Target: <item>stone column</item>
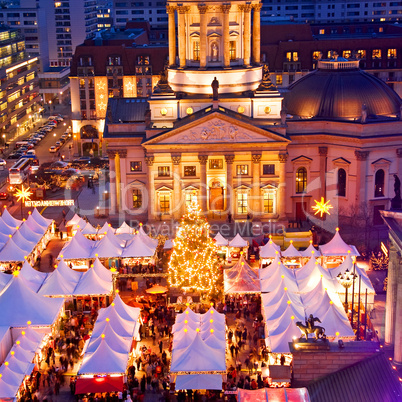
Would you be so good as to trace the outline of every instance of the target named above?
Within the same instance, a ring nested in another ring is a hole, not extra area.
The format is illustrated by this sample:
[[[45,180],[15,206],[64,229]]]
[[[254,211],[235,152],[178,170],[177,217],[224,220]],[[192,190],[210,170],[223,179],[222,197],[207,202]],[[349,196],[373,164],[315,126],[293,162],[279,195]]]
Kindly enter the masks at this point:
[[[115,163],[116,151],[114,150],[109,150],[111,149],[107,150],[107,154],[109,159],[109,169],[111,173],[110,176],[110,214],[114,214],[116,210],[117,199],[116,201],[116,170]]]
[[[396,148],[397,160],[397,173],[400,179],[401,179],[400,175],[402,174],[402,148],[398,148],[397,150]]]
[[[126,175],[127,171],[126,164],[127,150],[125,149],[119,149],[117,152],[119,156],[120,168],[119,182],[115,184],[117,184],[119,188],[119,204],[120,210],[124,211],[125,209],[126,204],[126,200],[122,199],[125,193],[124,189],[126,181]]]
[[[277,211],[279,218],[283,220],[286,219],[286,166],[286,162],[288,157],[288,153],[281,153],[278,155],[279,163],[279,181],[277,198],[276,203],[277,201]]]
[[[176,38],[175,13],[175,9],[173,6],[167,5],[166,8],[168,15],[168,30],[169,52],[169,66],[171,67],[176,65]]]
[[[318,147],[320,158],[320,168],[319,166],[320,172],[320,187],[319,196],[324,198],[326,201],[326,179],[327,161],[328,147],[322,146],[323,147]]]
[[[396,310],[394,320],[394,324],[395,326],[394,331],[395,335],[394,342],[394,363],[402,366],[402,298],[396,296],[402,294],[402,260],[398,254],[395,262],[397,266],[397,274],[395,279],[397,280],[397,288],[395,296],[396,304]]]
[[[236,157],[232,154],[228,154],[224,156],[226,157],[225,158],[227,170],[226,175],[227,175],[226,180],[226,197],[227,201],[226,210],[231,213],[232,217],[232,219],[234,218],[235,208],[235,195],[233,187],[233,165],[234,157]]]
[[[260,53],[261,55],[260,47],[261,49],[261,44],[260,21],[260,13],[262,6],[262,4],[255,4],[253,7],[254,11],[253,20],[253,59],[254,64],[259,65],[261,60]]]
[[[177,7],[178,13],[178,32],[179,54],[179,68],[181,69],[185,68],[186,64],[186,38],[185,19],[185,15],[187,11],[188,7],[181,5]]]
[[[207,215],[208,208],[207,207],[207,167],[208,155],[200,154],[199,153],[198,157],[200,164],[200,188],[201,204],[201,208],[205,215]]]
[[[206,14],[208,7],[205,3],[200,3],[202,4],[198,4],[198,8],[200,15],[200,69],[205,69],[207,64],[207,21]]]
[[[225,3],[221,5],[221,10],[223,13],[223,52],[224,68],[230,68],[230,59],[229,44],[230,40],[229,27],[229,12],[231,7],[231,3]]]
[[[357,183],[356,205],[358,206],[360,203],[365,202],[366,198],[366,161],[369,155],[369,151],[361,151],[355,150],[355,154],[357,162],[357,166],[356,177]]]
[[[250,66],[250,47],[251,25],[251,4],[246,4],[240,7],[240,9],[244,11],[244,16],[243,39],[244,42],[243,47],[243,52],[244,65],[246,66]]]
[[[172,212],[173,218],[179,219],[181,214],[181,204],[182,200],[181,193],[181,181],[180,168],[181,154],[175,154],[171,156],[173,167],[173,198],[172,207],[173,205]]]
[[[253,167],[252,168],[252,189],[251,193],[253,201],[252,210],[253,217],[261,215],[262,211],[261,204],[260,178],[260,166],[261,154],[252,154]]]
[[[395,325],[396,311],[397,301],[398,279],[398,266],[399,260],[397,252],[394,246],[391,241],[390,247],[389,254],[388,277],[386,299],[385,318],[385,345],[393,345],[395,340]]]
[[[155,198],[154,175],[153,168],[154,160],[154,156],[152,155],[146,155],[145,157],[145,161],[147,165],[147,173],[148,177],[147,181],[148,201],[148,221],[156,220],[155,211]]]

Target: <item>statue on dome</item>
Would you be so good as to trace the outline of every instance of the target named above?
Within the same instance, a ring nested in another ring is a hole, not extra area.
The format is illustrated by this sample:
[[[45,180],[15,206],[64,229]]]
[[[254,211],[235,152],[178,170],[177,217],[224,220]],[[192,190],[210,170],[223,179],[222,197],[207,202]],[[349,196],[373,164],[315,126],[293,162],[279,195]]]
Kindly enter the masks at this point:
[[[263,64],[262,75],[262,80],[258,88],[257,87],[257,92],[264,91],[276,91],[277,89],[275,85],[271,82],[269,68],[267,64]]]
[[[366,104],[364,104],[362,105],[361,116],[361,123],[364,124],[366,123],[368,115],[368,109]]]
[[[219,82],[215,76],[214,79],[211,84],[211,85],[213,92],[213,100],[218,100],[218,96]]]

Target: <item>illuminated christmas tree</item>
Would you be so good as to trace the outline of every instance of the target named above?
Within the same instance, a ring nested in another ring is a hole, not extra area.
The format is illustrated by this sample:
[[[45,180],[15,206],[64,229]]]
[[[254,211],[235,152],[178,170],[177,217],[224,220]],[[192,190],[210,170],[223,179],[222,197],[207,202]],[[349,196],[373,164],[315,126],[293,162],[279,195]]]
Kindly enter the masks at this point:
[[[177,232],[168,268],[168,279],[170,286],[178,288],[185,291],[199,291],[202,297],[206,297],[217,296],[222,288],[222,273],[217,254],[217,248],[214,241],[209,234],[210,226],[203,216],[195,195],[187,209],[187,213],[182,217],[180,226]]]

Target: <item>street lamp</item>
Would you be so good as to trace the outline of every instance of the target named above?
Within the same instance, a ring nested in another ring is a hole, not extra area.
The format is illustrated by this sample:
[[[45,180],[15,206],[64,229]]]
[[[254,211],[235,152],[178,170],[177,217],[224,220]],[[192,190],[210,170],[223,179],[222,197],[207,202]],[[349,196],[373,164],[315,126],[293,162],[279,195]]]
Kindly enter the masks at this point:
[[[347,315],[348,313],[348,290],[352,285],[357,275],[347,269],[346,270],[343,274],[341,273],[338,274],[337,278],[339,282],[345,289],[345,300],[344,307]]]

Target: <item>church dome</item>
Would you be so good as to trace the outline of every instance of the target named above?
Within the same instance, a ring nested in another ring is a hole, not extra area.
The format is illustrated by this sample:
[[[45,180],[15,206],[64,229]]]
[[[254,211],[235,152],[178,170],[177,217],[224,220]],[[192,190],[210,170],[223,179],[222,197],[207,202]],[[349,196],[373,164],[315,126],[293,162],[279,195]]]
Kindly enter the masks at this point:
[[[287,113],[304,119],[311,118],[342,120],[356,120],[361,118],[363,105],[366,105],[368,120],[377,116],[394,117],[400,112],[401,100],[397,94],[380,79],[359,69],[357,61],[350,61],[338,58],[337,60],[319,61],[318,69],[295,82],[289,87],[289,91],[285,95]]]

